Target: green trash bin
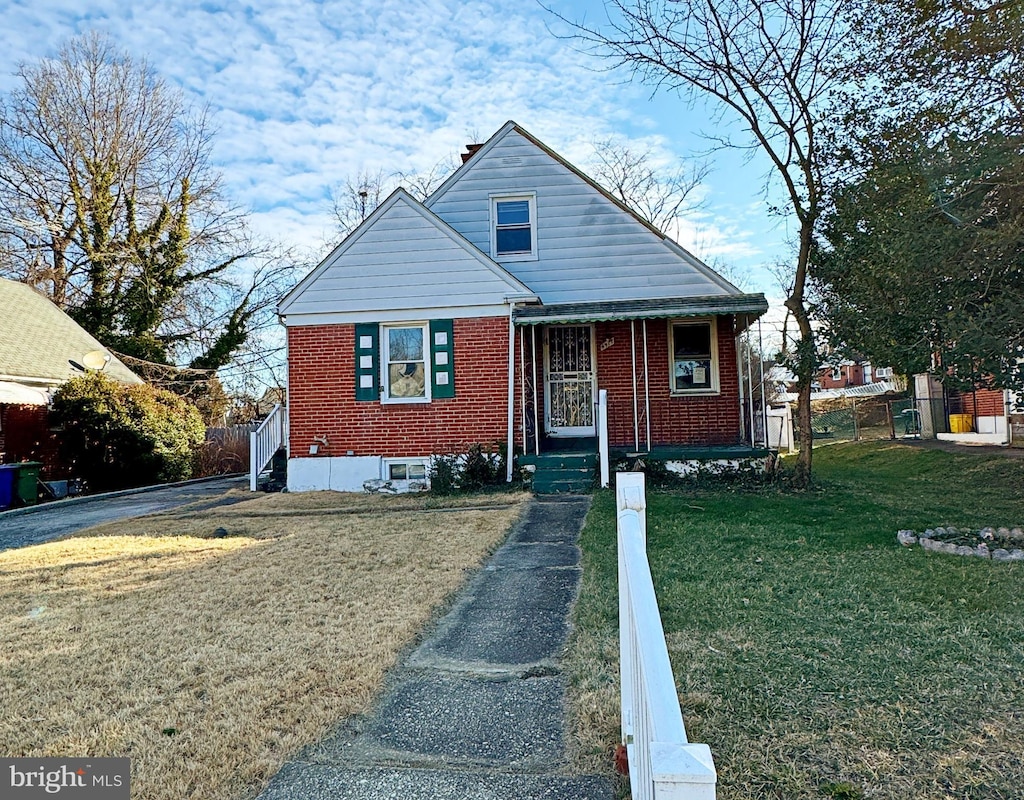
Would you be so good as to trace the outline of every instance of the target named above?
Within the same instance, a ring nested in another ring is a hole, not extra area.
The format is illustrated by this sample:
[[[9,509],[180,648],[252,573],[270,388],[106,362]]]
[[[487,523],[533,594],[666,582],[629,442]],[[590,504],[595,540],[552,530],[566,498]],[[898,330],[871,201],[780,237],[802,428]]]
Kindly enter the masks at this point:
[[[35,505],[38,501],[37,483],[43,463],[39,462],[21,462],[16,465],[18,469],[17,486],[17,495],[23,505]]]

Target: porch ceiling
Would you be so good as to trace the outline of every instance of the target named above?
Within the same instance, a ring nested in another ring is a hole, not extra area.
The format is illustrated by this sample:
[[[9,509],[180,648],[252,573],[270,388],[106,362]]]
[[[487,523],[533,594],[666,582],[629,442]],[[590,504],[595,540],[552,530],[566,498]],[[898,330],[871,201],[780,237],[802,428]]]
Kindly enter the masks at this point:
[[[747,324],[768,311],[768,305],[762,293],[748,294],[645,300],[631,300],[558,304],[543,306],[525,306],[516,308],[513,317],[515,324],[526,325],[599,322],[619,320],[741,314],[746,317]]]

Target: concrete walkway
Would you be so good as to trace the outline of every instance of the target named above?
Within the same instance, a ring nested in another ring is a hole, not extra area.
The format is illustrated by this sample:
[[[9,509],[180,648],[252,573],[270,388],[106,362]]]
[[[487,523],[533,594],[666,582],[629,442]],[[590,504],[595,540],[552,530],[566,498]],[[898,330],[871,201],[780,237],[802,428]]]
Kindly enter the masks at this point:
[[[457,597],[452,608],[392,674],[377,706],[367,716],[346,721],[326,739],[306,749],[275,776],[259,800],[460,800],[612,800],[611,783],[597,776],[566,776],[565,686],[558,662],[568,631],[568,614],[576,594],[580,570],[576,541],[591,500],[577,497],[562,499],[535,499],[507,540]]]

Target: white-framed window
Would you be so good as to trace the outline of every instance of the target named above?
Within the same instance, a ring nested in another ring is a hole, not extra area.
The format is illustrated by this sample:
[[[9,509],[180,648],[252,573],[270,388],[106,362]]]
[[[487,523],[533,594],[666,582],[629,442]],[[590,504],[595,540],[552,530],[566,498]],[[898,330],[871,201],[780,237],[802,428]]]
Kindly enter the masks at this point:
[[[832,381],[841,381],[843,378],[843,372],[842,367],[832,367],[831,376]]]
[[[429,402],[431,385],[430,378],[429,339],[429,326],[416,322],[381,326],[382,402]]]
[[[383,459],[382,464],[382,478],[392,484],[395,490],[402,492],[411,490],[427,488],[429,484],[428,473],[428,459],[400,458],[398,459]]]
[[[491,195],[491,256],[498,261],[537,260],[537,236],[536,197],[534,193],[512,195]]]
[[[675,320],[669,322],[670,387],[672,395],[717,394],[720,389],[716,326],[714,318]]]
[[[385,459],[383,465],[384,479],[396,482],[427,481],[427,465],[425,460],[393,459]]]
[[[875,376],[880,379],[888,379],[893,377],[893,368],[889,367],[883,368],[875,368]]]

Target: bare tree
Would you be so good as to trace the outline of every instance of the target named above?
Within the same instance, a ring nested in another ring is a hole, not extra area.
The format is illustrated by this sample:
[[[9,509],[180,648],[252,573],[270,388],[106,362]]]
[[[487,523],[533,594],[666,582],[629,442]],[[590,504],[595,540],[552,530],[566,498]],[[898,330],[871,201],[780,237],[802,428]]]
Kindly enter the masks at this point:
[[[738,118],[748,138],[740,143],[719,136],[720,145],[759,149],[769,160],[773,175],[786,197],[786,209],[798,222],[798,246],[791,287],[786,303],[801,333],[794,364],[799,383],[798,427],[803,444],[797,463],[797,480],[805,485],[811,480],[811,382],[815,367],[815,345],[804,293],[815,231],[822,209],[822,184],[819,133],[840,81],[836,66],[844,50],[844,29],[840,22],[841,0],[677,0],[607,0],[608,24],[604,28],[570,21],[574,37],[590,50],[654,86],[717,102],[720,111]]]
[[[219,174],[209,165],[212,131],[205,112],[189,108],[181,92],[165,84],[146,63],[118,50],[107,37],[93,33],[69,41],[56,57],[20,67],[21,84],[0,101],[0,246],[7,275],[41,288],[107,346],[153,362],[195,357],[188,346],[203,338],[211,344],[205,363],[212,369],[215,351],[226,364],[260,295],[259,291],[233,291],[248,282],[247,260],[267,256],[266,249],[247,234],[243,214],[223,201]]]
[[[383,202],[390,193],[400,186],[406,189],[412,196],[421,201],[425,200],[455,169],[454,159],[450,157],[438,161],[426,172],[399,171],[389,174],[379,169],[376,173],[362,169],[353,176],[347,177],[342,185],[332,192],[332,212],[339,231],[343,237],[350,233]]]
[[[594,142],[594,156],[590,174],[609,192],[661,231],[677,236],[677,224],[681,216],[698,208],[700,203],[696,193],[709,171],[705,163],[684,164],[674,169],[663,169],[656,166],[654,154],[649,148],[638,149],[615,139],[603,139]]]
[[[354,176],[348,176],[342,185],[331,192],[332,210],[339,232],[344,236],[353,231],[385,198],[390,191],[389,187],[390,183],[389,178],[382,169],[372,173],[362,169]]]

